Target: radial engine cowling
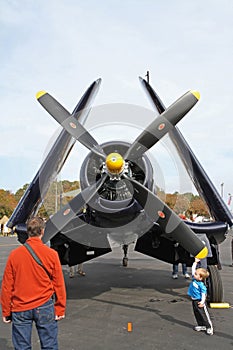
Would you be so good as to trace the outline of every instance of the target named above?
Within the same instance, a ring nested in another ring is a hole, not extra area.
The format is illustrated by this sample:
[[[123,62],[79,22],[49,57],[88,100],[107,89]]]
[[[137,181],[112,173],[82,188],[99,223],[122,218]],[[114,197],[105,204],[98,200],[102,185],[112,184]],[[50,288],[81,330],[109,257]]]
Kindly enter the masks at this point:
[[[124,216],[127,221],[131,220],[142,209],[138,203],[132,198],[132,186],[121,176],[123,172],[130,177],[138,181],[153,191],[153,169],[148,157],[145,154],[135,162],[124,160],[124,168],[121,173],[116,174],[110,173],[108,178],[103,187],[99,190],[98,195],[89,204],[101,218],[102,221],[105,216],[107,218],[111,212],[111,222],[114,223],[114,216],[118,218],[120,214],[122,221]],[[123,157],[130,145],[125,142],[118,142],[107,142],[101,145],[107,156],[105,161],[99,156],[92,152],[89,153],[83,163],[80,172],[80,185],[82,190],[96,182],[100,177],[102,172],[108,172],[108,162],[110,154],[118,154]],[[125,215],[121,215],[123,210]]]

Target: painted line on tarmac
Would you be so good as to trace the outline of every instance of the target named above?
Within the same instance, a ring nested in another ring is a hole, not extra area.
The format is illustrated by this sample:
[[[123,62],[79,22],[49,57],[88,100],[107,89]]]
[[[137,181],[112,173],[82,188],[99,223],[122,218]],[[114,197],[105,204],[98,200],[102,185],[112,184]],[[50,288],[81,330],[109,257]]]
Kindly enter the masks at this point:
[[[0,248],[1,247],[7,246],[5,247],[10,246],[18,246],[21,244],[0,244]]]

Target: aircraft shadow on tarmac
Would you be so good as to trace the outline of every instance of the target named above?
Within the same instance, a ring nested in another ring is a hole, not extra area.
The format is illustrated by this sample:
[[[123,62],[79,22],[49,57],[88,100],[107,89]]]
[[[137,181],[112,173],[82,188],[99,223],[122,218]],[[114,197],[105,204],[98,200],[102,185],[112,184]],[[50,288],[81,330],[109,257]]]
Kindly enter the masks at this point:
[[[115,288],[120,289],[129,289],[129,294],[131,289],[139,290],[141,289],[145,290],[146,289],[151,290],[152,298],[155,293],[163,294],[171,302],[175,302],[188,299],[187,294],[186,296],[189,280],[185,280],[182,276],[177,280],[175,281],[171,279],[171,271],[158,269],[150,269],[143,267],[123,267],[115,262],[110,264],[108,260],[108,263],[96,262],[85,264],[86,277],[75,276],[75,278],[69,278],[68,269],[64,271],[64,275],[67,291],[67,299],[88,299],[97,297]],[[181,289],[185,287],[185,291]]]

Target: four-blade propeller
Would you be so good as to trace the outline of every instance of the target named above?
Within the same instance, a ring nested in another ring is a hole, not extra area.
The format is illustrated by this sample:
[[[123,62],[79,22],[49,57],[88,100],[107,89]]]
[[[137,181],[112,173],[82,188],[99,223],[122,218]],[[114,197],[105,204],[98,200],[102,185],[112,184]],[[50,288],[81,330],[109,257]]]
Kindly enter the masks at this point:
[[[117,153],[106,155],[102,148],[77,119],[77,114],[80,120],[80,113],[86,115],[90,111],[86,108],[80,112],[76,113],[76,111],[71,115],[51,96],[45,92],[41,92],[37,94],[38,100],[42,105],[58,122],[67,132],[93,152],[103,159],[103,168],[100,180],[96,183],[86,188],[64,207],[50,218],[46,225],[45,234],[43,240],[48,241],[64,228],[78,213],[82,208],[86,204],[95,196],[103,185],[107,178],[117,175],[117,180],[123,178],[132,184],[134,191],[133,196],[143,208],[146,214],[152,222],[156,222],[160,225],[166,236],[178,242],[191,254],[200,258],[204,258],[207,254],[207,249],[203,243],[185,223],[164,203],[154,194],[143,185],[124,174],[124,166],[127,161],[134,161],[143,156],[144,153],[154,145],[178,123],[199,100],[199,93],[195,91],[189,91],[181,97],[167,109],[146,128],[136,139],[123,157]],[[91,90],[92,95],[96,94],[99,83],[96,88]]]

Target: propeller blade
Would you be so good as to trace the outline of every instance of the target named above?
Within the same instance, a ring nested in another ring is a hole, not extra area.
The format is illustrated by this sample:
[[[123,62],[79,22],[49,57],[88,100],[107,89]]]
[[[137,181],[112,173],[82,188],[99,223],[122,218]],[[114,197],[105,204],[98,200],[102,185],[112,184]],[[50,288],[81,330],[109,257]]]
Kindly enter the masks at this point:
[[[63,129],[52,146],[49,152],[38,171],[25,192],[10,218],[7,225],[12,228],[18,224],[25,223],[30,215],[36,213],[41,201],[45,197],[50,185],[54,180],[62,168],[70,152],[74,145],[75,141],[67,131]],[[92,100],[95,94],[98,90],[98,86],[100,85],[100,80],[96,80],[87,90],[79,101],[72,114],[76,113],[90,106]],[[65,114],[67,118],[71,115],[66,109],[57,102],[53,103],[50,99],[46,100],[46,96],[42,97],[43,94],[38,93],[38,97],[43,106],[51,115],[55,113]],[[79,115],[79,122],[84,122],[87,115],[83,114]]]
[[[175,102],[159,116],[141,133],[130,147],[125,155],[125,159],[131,160],[135,160],[142,156],[142,155],[154,145],[178,123],[191,109],[196,104],[200,97],[199,93],[196,91],[188,91]]]
[[[83,96],[78,106],[71,115],[59,102],[48,93],[44,91],[38,92],[36,96],[39,102],[59,124],[71,135],[77,140],[89,149],[101,157],[106,158],[105,153],[95,140],[86,129],[78,120],[85,120],[90,110],[91,103],[96,95],[100,85],[101,79],[97,79],[88,89]]]
[[[125,178],[129,180],[132,184],[134,188],[134,197],[144,209],[149,218],[154,222],[157,222],[165,233],[166,236],[178,242],[185,249],[192,255],[200,259],[202,259],[206,257],[208,253],[208,249],[204,244],[186,224],[164,203],[154,194],[144,186],[138,182],[124,175]]]
[[[185,167],[197,190],[200,195],[206,203],[208,207],[212,217],[217,221],[223,222],[227,222],[229,226],[233,226],[233,222],[232,215],[229,209],[203,168],[182,134],[179,129],[176,127],[169,131],[169,135],[175,146],[183,162]],[[165,106],[162,101],[158,95],[150,85],[147,81],[139,77],[143,87],[152,104],[161,115],[165,110]]]
[[[51,97],[44,91],[39,91],[36,95],[37,100],[38,100],[43,107],[50,115],[54,117],[54,114],[59,120],[59,115],[61,118],[65,115],[67,119],[71,114],[57,101],[53,98],[51,100]],[[72,114],[76,114],[79,110],[80,112],[84,109],[86,109],[86,113],[88,113],[88,108],[90,108],[93,101],[99,89],[101,81],[101,79],[98,79],[92,83],[83,95],[78,104],[75,108]],[[79,117],[79,122],[83,123],[85,120],[84,118],[80,119]]]
[[[92,185],[86,188],[75,197],[66,205],[60,210],[56,213],[47,221],[43,238],[43,242],[46,242],[53,238],[57,233],[61,232],[64,227],[74,218],[84,205],[90,201],[97,193],[103,184],[106,179],[107,175],[108,174],[104,174],[101,179]]]

